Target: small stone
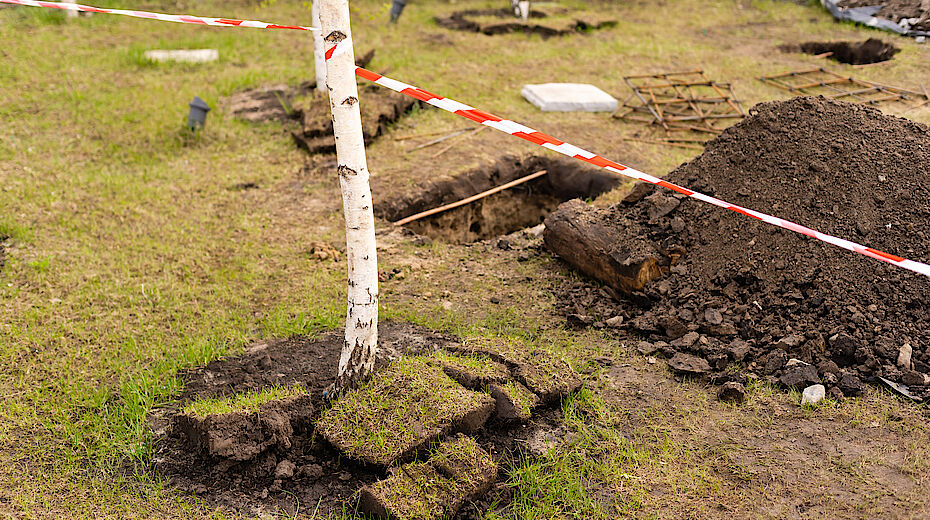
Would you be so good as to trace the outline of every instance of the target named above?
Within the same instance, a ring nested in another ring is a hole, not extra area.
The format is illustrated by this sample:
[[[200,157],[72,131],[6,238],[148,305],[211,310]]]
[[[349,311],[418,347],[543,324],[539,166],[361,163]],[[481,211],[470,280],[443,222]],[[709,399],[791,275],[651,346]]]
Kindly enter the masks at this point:
[[[908,386],[913,386],[917,385],[920,386],[928,384],[928,376],[915,370],[909,370],[904,373],[901,378],[902,383]]]
[[[792,358],[788,360],[789,361],[785,364],[785,368],[792,368],[796,366],[800,366],[809,365],[803,361],[796,358]]]
[[[493,304],[500,304],[501,300],[499,298],[495,297],[491,297],[489,301]]]
[[[803,337],[798,335],[792,334],[782,338],[776,343],[775,347],[783,350],[788,351],[793,350],[800,346],[804,339]]]
[[[452,303],[448,301],[443,301],[441,305],[443,309],[447,311],[451,311],[454,307]]]
[[[592,325],[594,321],[592,317],[586,315],[576,314],[570,314],[566,317],[568,326],[578,329],[585,328]],[[492,303],[494,303],[493,299],[492,297]]]
[[[287,479],[292,478],[294,474],[296,469],[296,465],[292,462],[286,459],[284,459],[278,463],[275,469],[275,479]]]
[[[817,371],[813,366],[804,364],[805,365],[796,365],[786,370],[784,374],[779,379],[780,383],[785,386],[791,388],[804,388],[819,384],[820,380]]]
[[[672,316],[664,316],[658,320],[658,325],[666,334],[669,338],[674,339],[684,336],[688,331],[688,327],[677,318]]]
[[[728,352],[735,362],[742,362],[752,347],[745,340],[739,339],[735,339],[729,344]]]
[[[650,364],[656,364],[657,360],[654,356],[648,356],[646,359],[647,363]]]
[[[191,487],[191,490],[194,494],[199,495],[205,494],[208,490],[208,488],[203,484],[196,484]]]
[[[838,366],[834,361],[830,360],[826,360],[818,365],[818,372],[826,374],[833,374],[838,379],[840,374],[840,370]]]
[[[844,396],[841,390],[837,386],[833,386],[828,390],[827,395],[831,400],[838,401],[843,400]]]
[[[766,375],[770,375],[774,374],[783,368],[787,362],[788,358],[786,352],[782,350],[778,349],[771,351],[765,361],[764,371]]]
[[[692,355],[678,352],[668,362],[669,367],[673,370],[677,372],[692,374],[703,374],[710,371],[710,365],[705,359]]]
[[[857,376],[850,374],[845,374],[839,379],[838,387],[844,396],[851,397],[859,396],[863,392],[864,388],[863,384]]]
[[[801,400],[801,406],[818,404],[826,395],[826,390],[824,386],[820,384],[815,384],[804,389]]]
[[[839,378],[833,373],[828,373],[823,374],[823,383],[827,385],[832,386],[838,382]]]
[[[738,382],[732,381],[720,386],[717,392],[718,399],[725,402],[730,402],[739,404],[743,402],[745,398],[745,386]]]
[[[689,348],[693,346],[700,338],[700,334],[696,332],[692,331],[677,339],[671,342],[671,347],[682,348]]]
[[[651,355],[658,351],[658,348],[653,344],[649,342],[645,341],[641,341],[636,347],[637,351],[646,356]]]
[[[722,323],[723,317],[720,311],[712,308],[705,309],[704,317],[707,322],[712,325],[718,325]]]
[[[613,317],[606,320],[605,325],[612,328],[619,328],[622,324],[624,319],[622,315],[618,315]]]
[[[904,344],[899,350],[897,360],[897,365],[903,370],[911,370],[912,354],[913,350],[910,344]]]

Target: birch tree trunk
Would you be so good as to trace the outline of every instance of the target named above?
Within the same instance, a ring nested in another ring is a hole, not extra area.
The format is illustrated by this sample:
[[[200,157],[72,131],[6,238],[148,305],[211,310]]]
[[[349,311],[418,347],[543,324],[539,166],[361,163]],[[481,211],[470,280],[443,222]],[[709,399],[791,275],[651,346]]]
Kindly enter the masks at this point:
[[[336,52],[326,63],[327,84],[334,124],[339,179],[342,191],[346,229],[348,273],[348,304],[344,347],[339,362],[338,373],[333,389],[336,396],[364,381],[373,368],[377,346],[378,280],[373,211],[355,75],[355,60],[351,42],[348,0],[320,0],[320,13],[322,33],[329,47],[345,41],[345,52]]]
[[[322,31],[313,31],[314,61],[317,90],[321,92],[326,92],[326,65],[324,57],[324,43]],[[312,26],[317,27],[321,27],[320,14],[320,4],[321,0],[312,0],[311,14],[312,18]]]

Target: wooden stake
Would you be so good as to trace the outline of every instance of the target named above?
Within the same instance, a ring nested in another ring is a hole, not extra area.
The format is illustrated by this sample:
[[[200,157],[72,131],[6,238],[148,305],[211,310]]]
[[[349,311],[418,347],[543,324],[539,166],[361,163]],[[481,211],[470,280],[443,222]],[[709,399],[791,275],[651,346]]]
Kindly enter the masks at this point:
[[[373,369],[377,348],[378,300],[378,277],[373,210],[359,105],[358,90],[354,72],[355,64],[354,50],[349,46],[349,50],[326,61],[327,85],[333,119],[337,158],[337,171],[342,192],[346,231],[348,272],[348,300],[344,346],[340,358],[332,395],[339,395],[363,382]],[[320,0],[321,25],[325,40],[330,46],[346,40],[351,41],[350,16],[348,0]]]
[[[314,63],[315,67],[316,87],[317,91],[322,92],[326,92],[326,65],[324,55],[325,51],[322,31],[313,31]],[[320,4],[321,0],[312,0],[311,13],[313,26],[320,27]]]
[[[439,213],[462,206],[493,194],[529,181],[546,174],[547,170],[542,170],[526,176],[472,196],[465,199],[415,214],[394,222],[394,226],[401,226],[428,216]]]

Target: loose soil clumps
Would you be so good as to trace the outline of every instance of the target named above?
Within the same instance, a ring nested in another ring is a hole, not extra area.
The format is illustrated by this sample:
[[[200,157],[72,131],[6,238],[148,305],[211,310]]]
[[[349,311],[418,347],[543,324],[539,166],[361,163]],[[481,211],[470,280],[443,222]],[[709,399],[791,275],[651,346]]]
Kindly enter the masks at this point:
[[[514,157],[504,156],[488,166],[475,169],[453,178],[430,181],[415,190],[389,200],[376,202],[374,210],[376,216],[391,221],[396,221],[414,214],[460,200],[541,170],[548,171],[546,175],[463,206],[409,223],[405,226],[419,234],[454,243],[467,243],[499,236],[540,224],[546,216],[562,202],[576,198],[593,198],[612,189],[622,182],[617,176],[570,160],[547,156]]]
[[[691,374],[715,373],[715,381],[742,381],[746,375],[727,373],[731,362],[743,362],[743,370],[791,388],[821,379],[835,396],[860,394],[863,381],[875,382],[879,376],[897,382],[908,381],[912,392],[927,396],[930,367],[930,279],[665,190],[644,184],[636,187],[626,201],[604,210],[589,209],[606,225],[612,223],[619,240],[664,252],[667,273],[612,306],[604,296],[617,295],[617,291],[580,292],[576,286],[562,292],[567,296],[566,314],[587,311],[576,300],[604,314],[592,320],[624,316],[623,326],[644,336],[640,352],[665,354]],[[930,170],[930,128],[871,108],[810,96],[756,105],[746,120],[730,128],[707,145],[704,154],[669,174],[668,180],[739,205],[779,216],[835,236],[854,240],[886,252],[924,262],[930,261]]]
[[[836,42],[807,42],[796,45],[783,45],[779,48],[785,52],[801,52],[813,55],[821,55],[829,53],[828,58],[841,63],[856,65],[881,62],[890,60],[901,50],[895,46],[874,37],[861,42],[840,41]]]
[[[454,13],[447,17],[436,17],[435,21],[439,26],[454,30],[469,32],[476,32],[488,35],[506,34],[520,32],[531,34],[538,34],[545,38],[611,27],[615,26],[617,22],[613,20],[596,20],[591,16],[586,16],[586,19],[566,19],[556,22],[550,19],[545,24],[516,21],[511,10],[505,9],[483,9],[459,11]],[[529,19],[538,20],[549,19],[550,15],[542,11],[536,10],[530,10]],[[497,21],[505,19],[509,21]]]
[[[568,365],[555,358],[547,363],[543,352],[558,354],[548,349],[530,355],[533,378],[515,370],[516,366],[473,353],[462,354],[462,340],[408,324],[385,322],[379,328],[379,355],[373,380],[332,403],[323,402],[323,392],[333,382],[344,339],[338,331],[316,340],[297,338],[253,345],[241,356],[216,361],[183,375],[188,381],[177,404],[153,411],[150,420],[156,438],[153,468],[177,489],[195,494],[208,505],[253,516],[284,512],[293,516],[301,505],[313,504],[321,516],[356,510],[399,518],[472,518],[475,511],[506,505],[510,493],[497,467],[523,460],[531,438],[560,431],[558,407],[544,407],[533,392],[557,384],[561,392],[578,389],[580,381]],[[507,359],[518,359],[519,345],[502,340],[513,352]],[[499,387],[508,395],[497,397],[491,389]],[[522,387],[518,381],[532,383],[534,391]],[[465,502],[475,506],[458,513]]]

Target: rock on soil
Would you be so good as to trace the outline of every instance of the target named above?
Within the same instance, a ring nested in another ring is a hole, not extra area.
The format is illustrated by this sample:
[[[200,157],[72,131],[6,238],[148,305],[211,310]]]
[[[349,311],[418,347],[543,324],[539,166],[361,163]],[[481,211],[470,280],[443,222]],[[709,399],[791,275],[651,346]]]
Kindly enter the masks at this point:
[[[745,399],[745,388],[743,384],[734,381],[730,381],[720,386],[717,393],[718,399],[725,402],[742,403]]]
[[[826,390],[824,386],[820,384],[817,384],[806,387],[803,391],[800,406],[809,405],[813,405],[818,403],[826,396]]]
[[[658,251],[667,273],[617,302],[611,299],[617,292],[585,291],[575,283],[562,293],[566,315],[584,305],[597,321],[623,313],[628,330],[641,334],[648,343],[674,342],[683,330],[699,333],[699,341],[673,344],[660,351],[670,357],[677,352],[703,358],[717,370],[741,358],[745,369],[776,382],[788,372],[787,360],[793,357],[812,366],[796,384],[813,381],[828,371],[837,377],[834,385],[847,396],[860,394],[862,381],[873,382],[879,375],[898,382],[905,373],[896,364],[903,344],[912,346],[911,368],[919,374],[930,373],[930,279],[650,185],[637,185],[626,201],[597,212],[600,224],[617,228],[629,242],[625,248]],[[773,214],[833,235],[854,240],[883,251],[923,262],[930,261],[930,131],[926,125],[883,114],[874,108],[815,97],[799,97],[787,101],[763,103],[750,110],[750,116],[708,143],[702,155],[669,173],[667,180],[749,208]],[[669,211],[668,198],[680,203]]]

